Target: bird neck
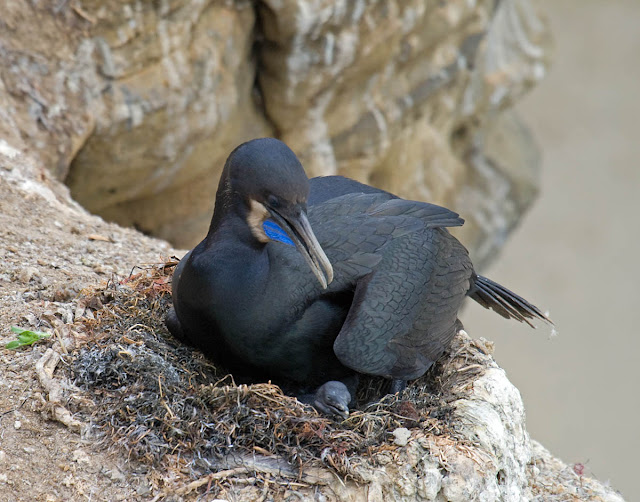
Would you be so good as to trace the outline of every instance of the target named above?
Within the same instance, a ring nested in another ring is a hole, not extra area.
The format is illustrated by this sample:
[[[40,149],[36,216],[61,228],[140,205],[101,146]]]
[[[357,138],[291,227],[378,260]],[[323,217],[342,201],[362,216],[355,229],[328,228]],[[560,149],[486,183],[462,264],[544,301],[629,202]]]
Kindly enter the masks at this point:
[[[221,238],[228,239],[241,242],[249,247],[261,250],[264,246],[264,243],[259,241],[253,234],[248,223],[248,217],[250,209],[245,201],[237,192],[233,190],[231,182],[226,169],[225,169],[220,181],[216,196],[214,211],[206,239],[209,244]]]
[[[216,195],[216,201],[213,210],[213,214],[206,239],[208,241],[214,238],[217,233],[222,232],[226,233],[224,229],[231,227],[233,233],[242,240],[250,244],[250,231],[246,222],[246,216],[248,211],[246,204],[242,198],[233,188],[228,168],[226,165],[220,177],[220,181]]]
[[[232,209],[235,204],[230,180],[226,166],[221,176],[216,194],[213,214],[207,237],[215,233],[216,231],[222,224],[229,213],[233,212]],[[234,199],[238,199],[237,195]]]

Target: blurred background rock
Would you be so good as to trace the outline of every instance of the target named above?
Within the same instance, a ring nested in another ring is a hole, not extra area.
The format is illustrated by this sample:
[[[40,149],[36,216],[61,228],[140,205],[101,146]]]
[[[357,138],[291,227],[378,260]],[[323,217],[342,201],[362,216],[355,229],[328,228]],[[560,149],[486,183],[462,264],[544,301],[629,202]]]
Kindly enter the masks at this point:
[[[585,463],[587,472],[604,481],[608,479],[629,500],[640,500],[637,475],[640,434],[639,424],[640,342],[635,315],[639,309],[640,249],[640,142],[637,131],[640,114],[640,3],[636,0],[599,1],[569,0],[544,0],[539,3],[549,18],[556,43],[555,61],[548,77],[517,107],[544,151],[540,197],[507,243],[500,256],[486,272],[491,277],[514,289],[543,308],[549,308],[558,328],[558,336],[550,339],[545,332],[533,332],[521,326],[507,327],[497,316],[487,315],[470,303],[462,320],[475,336],[488,336],[496,341],[496,357],[523,395],[530,433],[568,463]]]

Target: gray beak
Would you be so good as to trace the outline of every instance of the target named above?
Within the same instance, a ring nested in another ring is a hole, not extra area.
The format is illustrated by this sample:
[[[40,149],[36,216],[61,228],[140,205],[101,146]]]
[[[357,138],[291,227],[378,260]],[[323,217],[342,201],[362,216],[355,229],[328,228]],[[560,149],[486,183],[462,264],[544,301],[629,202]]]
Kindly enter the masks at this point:
[[[295,214],[292,211],[290,215],[283,211],[277,211],[266,206],[270,214],[285,231],[294,243],[299,252],[324,289],[332,282],[334,275],[332,265],[317,240],[312,229],[305,212],[301,210]]]

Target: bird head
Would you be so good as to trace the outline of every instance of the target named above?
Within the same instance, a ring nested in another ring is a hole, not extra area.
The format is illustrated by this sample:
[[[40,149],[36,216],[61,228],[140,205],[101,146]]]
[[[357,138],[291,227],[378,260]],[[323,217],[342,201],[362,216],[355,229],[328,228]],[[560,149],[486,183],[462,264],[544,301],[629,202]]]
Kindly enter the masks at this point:
[[[254,237],[260,242],[276,241],[295,246],[324,289],[333,279],[333,268],[312,230],[306,214],[309,191],[309,181],[299,160],[290,148],[281,141],[271,138],[263,138],[244,143],[235,149],[228,158],[223,175],[227,177],[226,188],[228,197],[238,198],[244,201],[246,209],[246,221]]]

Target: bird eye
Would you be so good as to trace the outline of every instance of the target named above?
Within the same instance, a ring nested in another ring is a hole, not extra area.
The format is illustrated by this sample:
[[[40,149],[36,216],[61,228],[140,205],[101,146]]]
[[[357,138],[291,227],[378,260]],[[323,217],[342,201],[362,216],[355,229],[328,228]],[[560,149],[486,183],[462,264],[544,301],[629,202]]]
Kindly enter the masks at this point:
[[[276,209],[280,207],[281,205],[279,199],[274,195],[269,195],[267,199],[267,204],[272,208]]]

